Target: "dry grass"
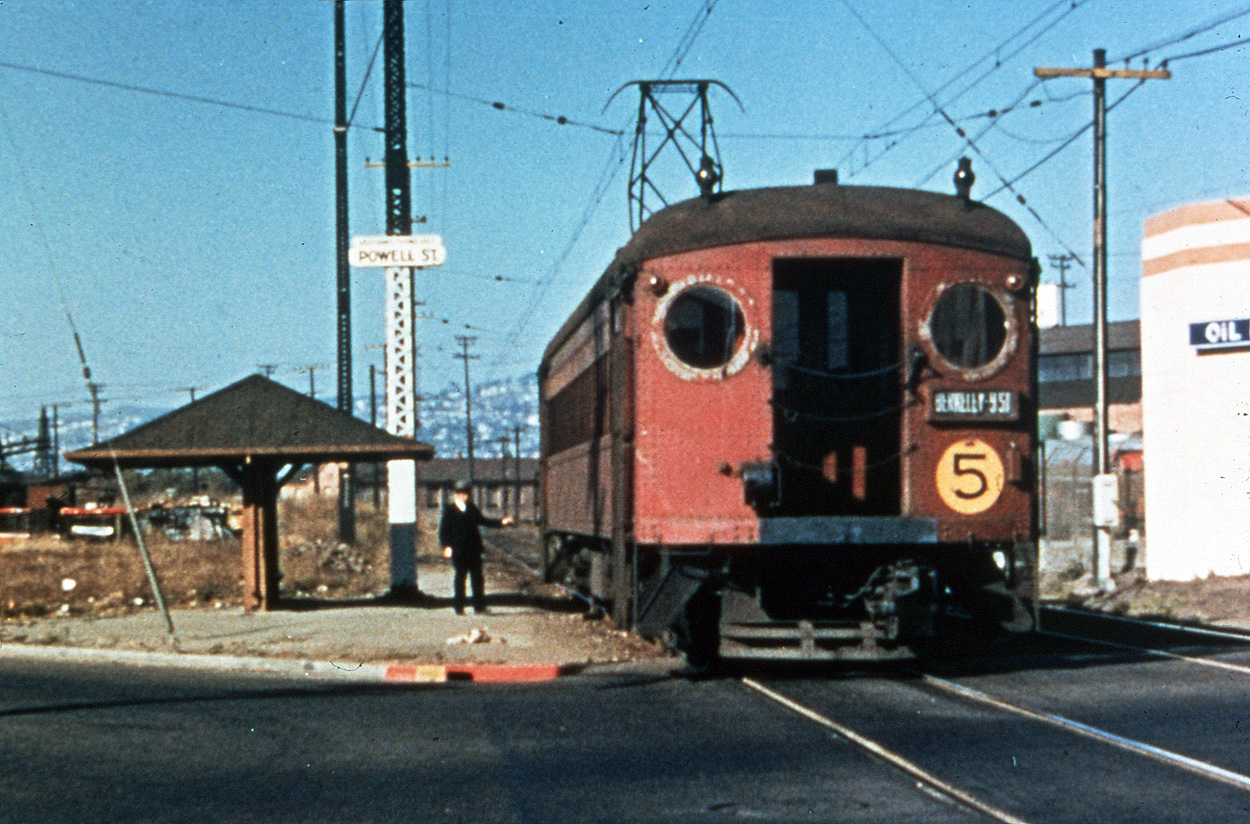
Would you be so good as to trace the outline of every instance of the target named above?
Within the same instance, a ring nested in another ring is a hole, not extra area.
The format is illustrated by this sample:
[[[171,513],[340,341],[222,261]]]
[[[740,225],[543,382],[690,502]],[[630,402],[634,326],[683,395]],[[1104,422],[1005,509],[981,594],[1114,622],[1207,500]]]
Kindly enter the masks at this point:
[[[59,613],[73,615],[116,615],[151,606],[153,599],[140,552],[133,540],[99,541],[40,536],[30,539],[0,543],[0,618],[30,618]],[[347,598],[384,592],[389,584],[389,552],[385,512],[375,512],[366,504],[357,508],[357,541],[352,547],[337,542],[337,516],[335,500],[282,501],[279,509],[281,590],[283,597]],[[172,541],[159,533],[149,532],[144,536],[166,603],[172,607],[225,607],[241,605],[241,549],[238,540]]]

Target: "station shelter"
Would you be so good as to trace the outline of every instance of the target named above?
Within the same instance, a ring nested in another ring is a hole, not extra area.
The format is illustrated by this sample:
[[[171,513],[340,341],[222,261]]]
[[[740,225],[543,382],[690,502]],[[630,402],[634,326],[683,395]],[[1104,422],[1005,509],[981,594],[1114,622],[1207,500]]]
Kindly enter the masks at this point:
[[[1145,475],[1145,571],[1152,580],[1177,580],[1250,574],[1250,221],[1250,197],[1182,206],[1147,219],[1142,247],[1141,318],[1142,400],[1144,447],[1150,466]]]
[[[253,375],[96,446],[67,453],[67,459],[106,472],[123,469],[218,467],[240,486],[243,500],[242,567],[244,608],[251,611],[276,607],[279,589],[277,501],[280,488],[305,465],[342,462],[378,462],[394,460],[430,460],[434,448],[409,438],[395,436],[260,375]]]

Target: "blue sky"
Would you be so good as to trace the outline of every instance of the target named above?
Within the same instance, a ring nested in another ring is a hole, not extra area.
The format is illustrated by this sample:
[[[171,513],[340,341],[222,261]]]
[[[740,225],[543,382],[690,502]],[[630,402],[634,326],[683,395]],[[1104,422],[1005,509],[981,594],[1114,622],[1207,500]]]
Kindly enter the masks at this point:
[[[979,179],[973,196],[988,197],[1090,122],[1090,81],[1067,79],[1034,86],[1034,66],[1088,66],[1096,46],[1113,61],[1145,49],[1152,62],[1230,43],[1250,33],[1250,14],[1180,40],[1183,34],[1250,7],[1236,2],[1097,0],[971,0],[961,3],[709,0],[475,2],[409,0],[405,8],[410,91],[410,155],[450,159],[450,168],[413,171],[414,213],[429,219],[415,230],[443,235],[448,265],[421,274],[421,385],[435,391],[461,378],[453,336],[476,334],[477,374],[484,378],[531,372],[548,338],[629,236],[626,188],[630,146],[603,130],[631,130],[638,99],[630,89],[605,106],[623,83],[663,75],[699,13],[707,16],[671,77],[716,79],[734,90],[745,111],[722,93],[711,98],[728,188],[807,183],[816,168],[838,167],[844,183],[948,189],[957,156],[970,155]],[[64,307],[77,325],[90,366],[111,403],[177,404],[192,386],[205,393],[274,363],[274,377],[303,389],[314,365],[319,397],[332,394],[335,351],[332,8],[327,0],[109,0],[0,0],[0,290],[0,419],[33,416],[41,403],[82,403],[87,397]],[[1238,47],[1173,62],[1174,79],[1148,81],[1109,115],[1111,315],[1136,318],[1141,226],[1147,216],[1183,203],[1250,193],[1250,52]],[[1090,262],[1091,146],[1088,132],[1013,186],[1037,217],[1004,190],[987,201],[1021,222],[1041,259],[1070,250]],[[365,85],[365,70],[380,36],[381,2],[354,0],[348,4],[348,86],[352,97],[364,85],[350,138],[352,234],[383,233],[381,172],[364,166],[382,153],[381,61]],[[381,270],[353,273],[356,393],[366,395],[369,363],[381,365],[384,296]],[[1089,318],[1089,271],[1075,269],[1071,319]],[[937,114],[927,93],[976,141],[974,150]],[[672,174],[664,182],[679,197],[695,194],[690,183]],[[1133,81],[1110,81],[1111,102],[1134,87]],[[577,124],[560,125],[536,115],[565,116]],[[901,135],[864,141],[883,129]]]

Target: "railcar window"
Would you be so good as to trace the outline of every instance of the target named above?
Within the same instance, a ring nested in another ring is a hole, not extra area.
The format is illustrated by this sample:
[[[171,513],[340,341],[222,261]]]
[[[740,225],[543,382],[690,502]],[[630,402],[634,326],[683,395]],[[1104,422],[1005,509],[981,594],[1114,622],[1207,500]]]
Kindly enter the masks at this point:
[[[1002,306],[994,295],[979,285],[962,282],[944,291],[935,304],[929,319],[929,328],[933,345],[943,359],[956,368],[975,369],[993,361],[1002,350],[1007,338],[1007,317]]]
[[[684,291],[673,300],[664,318],[664,335],[669,349],[679,360],[692,367],[706,369],[722,367],[731,360],[744,336],[745,322],[741,307],[731,295],[722,289],[705,285],[698,285]]]
[[[826,368],[830,370],[845,369],[849,363],[849,323],[846,291],[829,291],[826,300]]]
[[[774,320],[772,355],[776,362],[787,366],[799,364],[801,359],[806,361],[803,365],[813,368],[831,371],[846,369],[850,361],[850,320],[848,312],[848,297],[846,291],[832,290],[824,292],[825,314],[822,324],[818,314],[819,302],[808,312],[809,344],[815,348],[806,358],[801,358],[804,348],[802,337],[801,304],[800,292],[780,288],[774,295]],[[823,348],[819,341],[811,342],[812,330],[818,335],[823,327]],[[819,301],[821,295],[809,295],[809,300]]]

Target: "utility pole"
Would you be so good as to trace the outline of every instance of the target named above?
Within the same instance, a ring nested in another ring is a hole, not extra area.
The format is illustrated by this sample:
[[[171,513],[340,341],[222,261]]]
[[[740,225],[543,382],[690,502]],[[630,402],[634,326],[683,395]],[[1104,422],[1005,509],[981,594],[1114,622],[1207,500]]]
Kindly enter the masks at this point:
[[[310,398],[316,398],[315,377],[315,372],[318,368],[322,368],[323,364],[316,364],[297,368],[295,371],[300,372],[307,372],[309,376],[309,389],[308,394]]]
[[[376,402],[377,398],[376,385],[376,368],[374,364],[369,364],[370,397],[370,425],[377,427],[377,411]],[[373,479],[372,487],[373,507],[375,514],[380,508],[380,490],[379,475],[375,463],[372,475]]]
[[[309,378],[309,390],[308,394],[310,398],[316,399],[315,376],[315,372],[318,368],[322,368],[325,364],[317,364],[298,368],[294,371],[301,372],[307,371]],[[320,464],[314,464],[312,468],[312,475],[314,495],[320,497]]]
[[[500,477],[501,499],[501,510],[503,515],[507,515],[508,509],[507,456],[507,451],[510,440],[507,434],[497,437],[500,447]]]
[[[514,448],[514,520],[519,523],[520,519],[520,501],[522,489],[520,470],[520,440],[521,426],[513,426]]]
[[[473,484],[475,478],[474,467],[474,437],[472,419],[471,386],[469,364],[470,360],[478,360],[480,356],[468,354],[470,345],[476,341],[476,337],[470,336],[456,336],[457,343],[462,346],[462,353],[454,355],[455,358],[463,360],[464,364],[465,405],[466,413],[466,431],[468,470],[468,481]]]
[[[59,478],[59,404],[53,404],[52,434],[53,438],[53,478]]]
[[[46,480],[53,476],[52,463],[52,442],[48,414],[46,405],[41,407],[37,436],[35,440],[35,449],[33,467],[33,474],[40,479]]]
[[[1115,478],[1110,472],[1107,383],[1107,240],[1106,105],[1105,88],[1107,79],[1170,79],[1171,73],[1166,69],[1149,70],[1107,69],[1105,49],[1094,49],[1093,67],[1088,69],[1035,68],[1035,76],[1042,80],[1060,77],[1080,77],[1093,79],[1094,114],[1093,217],[1094,342],[1095,404],[1095,445],[1093,490],[1094,534],[1093,570],[1096,586],[1103,591],[1114,590],[1110,564],[1111,531],[1118,520],[1116,505]]]
[[[192,493],[198,496],[199,488],[198,467],[192,467]],[[186,387],[179,390],[189,392],[190,401],[193,405],[196,400],[197,387]]]
[[[383,0],[383,37],[385,132],[384,168],[386,211],[386,235],[411,236],[410,172],[406,141],[406,95],[404,37],[404,16],[402,0]],[[418,427],[415,376],[414,283],[413,268],[391,267],[385,270],[387,326],[386,372],[387,376],[387,430],[393,435],[414,438]],[[418,598],[416,552],[416,465],[414,460],[388,462],[389,541],[391,552],[391,598]]]
[[[105,385],[92,381],[88,381],[88,388],[91,400],[92,408],[92,444],[96,446],[99,442],[99,426],[100,406],[103,401],[99,397],[99,391]]]
[[[336,219],[337,365],[337,409],[351,415],[353,403],[351,332],[350,269],[348,254],[350,245],[348,204],[347,109],[345,42],[345,0],[335,0],[334,18],[335,50],[335,119]],[[353,484],[354,468],[351,462],[339,465],[338,538],[341,543],[354,544],[356,539]]]
[[[1066,273],[1071,263],[1077,259],[1074,255],[1067,253],[1061,254],[1052,254],[1048,256],[1051,263],[1059,269],[1059,316],[1060,326],[1066,326],[1066,291],[1076,287],[1066,281]]]

